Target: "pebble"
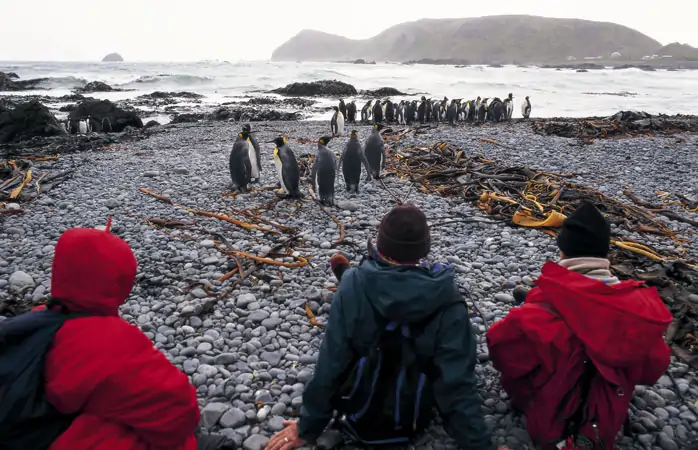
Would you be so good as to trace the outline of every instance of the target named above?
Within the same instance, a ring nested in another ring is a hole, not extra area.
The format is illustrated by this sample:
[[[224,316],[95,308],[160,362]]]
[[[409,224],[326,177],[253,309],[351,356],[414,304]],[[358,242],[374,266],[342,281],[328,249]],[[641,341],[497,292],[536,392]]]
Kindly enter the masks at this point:
[[[246,450],[263,450],[269,442],[269,438],[265,436],[258,434],[254,434],[249,437],[243,442],[243,448]]]
[[[324,330],[309,324],[304,308],[307,303],[320,322],[327,323],[334,295],[328,288],[338,285],[327,264],[339,229],[319,208],[295,208],[292,201],[279,201],[274,208],[260,210],[260,217],[295,228],[303,238],[289,246],[296,256],[308,257],[310,264],[298,269],[263,265],[240,282],[237,276],[225,281],[216,281],[237,266],[223,251],[232,249],[259,256],[272,252],[285,237],[243,229],[221,221],[204,218],[141,194],[136,187],[146,187],[191,208],[229,214],[232,208],[254,208],[275,199],[276,193],[261,191],[231,199],[220,196],[230,191],[228,170],[211,170],[214,161],[226,163],[230,137],[239,124],[213,121],[206,129],[175,126],[147,138],[121,143],[123,151],[107,155],[89,152],[66,155],[58,161],[84,166],[68,181],[26,206],[31,214],[4,216],[1,232],[7,239],[0,239],[0,301],[20,270],[33,279],[23,291],[25,301],[43,301],[49,293],[51,260],[60,231],[76,226],[104,229],[106,215],[113,215],[112,231],[130,244],[138,261],[137,283],[121,310],[122,317],[144,330],[162,352],[188,375],[197,391],[203,429],[232,438],[240,448],[263,448],[271,434],[283,429],[283,418],[301,406],[304,387],[313,377]],[[698,196],[693,178],[675,168],[691,167],[696,147],[681,143],[673,145],[669,166],[665,150],[657,150],[657,139],[641,138],[632,142],[599,139],[571,158],[566,140],[532,135],[529,124],[513,124],[509,127],[440,127],[423,136],[406,135],[396,148],[430,145],[438,139],[458,145],[485,136],[526,152],[487,145],[478,150],[486,157],[544,170],[602,174],[605,192],[613,194],[629,183],[644,199],[655,199],[655,191],[671,186],[673,191]],[[496,224],[454,223],[432,228],[431,259],[453,265],[458,282],[468,290],[489,324],[502,318],[513,305],[512,290],[517,286],[533,287],[545,260],[558,258],[554,239],[535,230]],[[655,386],[638,387],[633,399],[632,437],[619,440],[616,449],[685,450],[686,443],[698,441],[698,420],[685,403],[696,404],[696,375],[674,361],[670,368],[685,402],[680,402],[671,379],[662,376]],[[483,318],[472,317],[477,347],[477,383],[485,400],[486,424],[494,430],[496,442],[513,449],[531,447],[523,419],[512,412],[488,355]],[[393,204],[386,199],[384,188],[377,183],[362,184],[360,195],[346,194],[341,180],[333,213],[345,227],[345,239],[360,251],[375,234],[381,219]],[[410,200],[422,208],[432,222],[446,217],[483,215],[469,203],[421,193],[395,177],[386,177],[385,184],[396,194],[411,191]],[[414,450],[451,450],[456,447],[437,423]],[[141,217],[159,217],[198,224],[190,230],[154,229],[143,223]],[[325,132],[326,123],[304,122],[294,136],[309,138]],[[276,123],[259,126],[260,141],[274,138],[267,128],[287,133],[298,124]],[[260,186],[276,184],[276,172],[265,167]],[[672,245],[650,236],[645,244],[661,249]],[[638,185],[636,166],[654,174]],[[598,180],[581,175],[578,181],[598,187]],[[271,148],[262,145],[264,159],[271,162]],[[101,182],[97,174],[109,174],[109,182]],[[351,251],[352,261],[357,264],[362,256]],[[682,223],[671,222],[671,228],[686,229]],[[337,137],[338,149],[346,142],[346,137]],[[626,173],[626,157],[634,158]],[[688,300],[698,303],[695,293]],[[214,306],[202,313],[203,305]]]
[[[230,409],[229,405],[222,403],[209,403],[201,410],[201,424],[205,427],[209,429],[215,426],[224,414]]]
[[[34,279],[28,274],[22,271],[16,271],[10,276],[8,284],[9,284],[9,290],[12,292],[19,292],[27,288],[34,287],[35,283]]]
[[[220,425],[224,428],[238,428],[246,423],[246,418],[244,412],[237,408],[233,407],[226,411],[220,418]]]

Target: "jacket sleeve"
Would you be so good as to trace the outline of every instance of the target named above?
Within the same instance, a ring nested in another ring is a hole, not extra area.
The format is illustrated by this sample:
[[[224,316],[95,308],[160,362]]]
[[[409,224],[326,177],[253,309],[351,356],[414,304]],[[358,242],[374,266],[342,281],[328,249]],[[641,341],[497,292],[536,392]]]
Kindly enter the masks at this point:
[[[434,382],[435,399],[441,415],[443,417],[446,431],[455,439],[460,448],[472,450],[487,450],[495,448],[491,442],[481,409],[482,400],[477,390],[475,371],[476,357],[476,343],[466,308],[453,308],[447,314],[443,314],[437,339],[434,362],[439,371],[439,376]]]
[[[333,414],[333,408],[331,401],[343,382],[342,378],[352,360],[353,356],[347,334],[345,323],[344,299],[347,292],[346,286],[350,273],[345,273],[340,288],[333,298],[329,317],[315,370],[314,376],[307,385],[303,397],[303,402],[298,426],[299,436],[308,443],[313,443],[321,435],[331,419]]]
[[[199,411],[196,394],[187,377],[165,357],[139,329],[116,317],[91,317],[71,320],[57,334],[47,362],[47,396],[50,402],[62,412],[79,412],[93,415],[105,421],[119,424],[130,430],[153,449],[180,448],[192,438],[199,421]]]

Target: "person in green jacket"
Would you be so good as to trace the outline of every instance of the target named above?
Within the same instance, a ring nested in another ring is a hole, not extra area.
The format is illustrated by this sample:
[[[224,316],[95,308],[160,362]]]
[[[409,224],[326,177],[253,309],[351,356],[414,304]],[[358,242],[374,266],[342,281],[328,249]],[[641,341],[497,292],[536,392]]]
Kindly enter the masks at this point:
[[[338,290],[333,298],[331,310],[313,379],[306,385],[299,421],[284,421],[286,428],[275,435],[266,446],[267,450],[287,450],[314,443],[334,417],[336,406],[333,402],[356,360],[355,355],[366,351],[362,346],[369,345],[380,328],[380,319],[409,323],[429,320],[417,342],[421,348],[431,348],[430,362],[436,369],[436,376],[428,379],[435,404],[444,422],[445,429],[464,450],[494,450],[481,410],[482,400],[477,390],[475,372],[476,344],[467,309],[458,291],[451,269],[447,266],[418,264],[430,252],[430,236],[426,216],[414,205],[402,205],[396,207],[383,218],[379,228],[376,251],[372,251],[359,267],[349,268],[346,258],[334,256],[332,260],[333,271],[338,275],[343,272]]]

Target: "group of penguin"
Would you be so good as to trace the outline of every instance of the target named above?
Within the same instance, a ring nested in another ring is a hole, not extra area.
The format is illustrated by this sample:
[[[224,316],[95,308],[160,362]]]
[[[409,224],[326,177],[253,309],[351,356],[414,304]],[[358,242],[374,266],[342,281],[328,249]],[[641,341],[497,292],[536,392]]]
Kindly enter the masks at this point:
[[[473,100],[454,99],[450,100],[446,97],[440,101],[427,98],[423,96],[420,101],[416,100],[402,100],[398,103],[393,102],[389,99],[383,100],[369,100],[361,109],[361,122],[366,123],[396,123],[402,125],[410,125],[414,123],[447,122],[454,126],[456,122],[466,122],[483,123],[487,121],[501,122],[512,118],[514,107],[514,95],[510,93],[503,101],[497,97],[491,99],[478,97]],[[346,117],[347,123],[354,123],[356,119],[356,106],[355,101],[345,104],[344,100],[340,100],[339,105],[334,107],[334,113],[331,119],[331,127],[334,135],[341,134]],[[529,119],[531,112],[531,106],[530,97],[526,96],[521,106],[522,118]]]
[[[372,131],[363,144],[359,140],[359,133],[355,130],[351,131],[349,140],[338,162],[335,153],[327,147],[333,137],[323,136],[318,141],[318,146],[311,170],[310,180],[320,203],[326,206],[334,206],[335,182],[341,166],[347,192],[359,193],[362,164],[366,169],[369,180],[378,178],[386,160],[385,145],[381,132],[382,124],[374,124]],[[246,192],[251,182],[259,182],[261,171],[260,147],[258,142],[251,133],[251,126],[246,123],[238,134],[229,158],[229,166],[233,191]],[[300,189],[300,170],[294,153],[285,137],[277,137],[274,141],[273,159],[276,167],[280,186],[279,193],[292,198],[299,198],[303,196]]]
[[[112,125],[110,120],[107,116],[101,120],[101,122],[88,115],[87,117],[81,120],[67,119],[61,123],[62,126],[67,133],[72,134],[82,134],[84,135],[95,131],[112,132]]]

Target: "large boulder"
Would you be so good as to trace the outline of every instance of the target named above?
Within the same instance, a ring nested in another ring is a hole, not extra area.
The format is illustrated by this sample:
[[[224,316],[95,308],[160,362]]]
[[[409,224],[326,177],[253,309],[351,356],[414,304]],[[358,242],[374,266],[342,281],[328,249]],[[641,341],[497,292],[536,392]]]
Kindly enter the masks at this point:
[[[120,54],[116,53],[111,53],[107,55],[102,59],[102,62],[123,62],[124,60],[122,56]]]
[[[77,121],[91,118],[92,130],[98,132],[102,131],[107,132],[120,132],[129,126],[139,128],[143,128],[143,122],[135,110],[129,110],[121,108],[108,100],[85,99],[69,115],[69,121]]]
[[[97,81],[94,81],[87,84],[82,88],[76,89],[76,92],[84,93],[103,92],[109,92],[113,91],[118,90],[113,88],[105,83]]]
[[[0,144],[30,139],[36,136],[40,136],[45,137],[50,136],[65,135],[66,131],[53,114],[42,104],[37,100],[33,100],[29,102],[18,104],[13,109],[5,108],[0,114]]]
[[[322,80],[313,82],[300,82],[292,83],[282,88],[275,89],[270,92],[286,96],[303,97],[315,97],[319,96],[326,97],[341,97],[354,96],[358,94],[357,90],[352,85],[336,80]]]
[[[395,88],[389,87],[384,87],[374,90],[362,90],[361,93],[362,96],[371,97],[384,97],[399,96],[403,96],[408,95],[400,91]]]
[[[3,72],[0,72],[0,91],[17,91],[37,89],[49,79],[45,78],[33,79],[27,80],[17,81],[17,77],[16,74],[12,73],[7,74]]]

